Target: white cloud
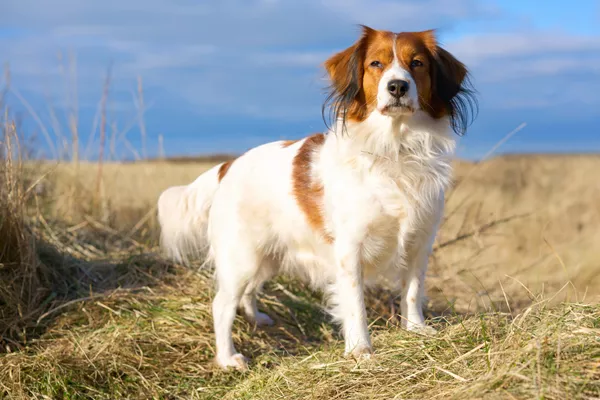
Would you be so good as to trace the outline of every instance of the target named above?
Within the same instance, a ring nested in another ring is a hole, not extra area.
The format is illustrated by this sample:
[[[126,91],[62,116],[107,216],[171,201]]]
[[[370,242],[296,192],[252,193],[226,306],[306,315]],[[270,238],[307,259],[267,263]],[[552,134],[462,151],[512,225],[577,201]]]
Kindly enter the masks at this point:
[[[291,52],[286,51],[282,52],[275,52],[255,53],[250,55],[249,60],[255,66],[271,68],[277,67],[302,68],[314,68],[322,64],[326,59],[332,55],[332,51],[303,51]]]
[[[319,67],[329,55],[349,45],[356,39],[358,22],[378,28],[399,31],[441,28],[442,33],[471,20],[496,21],[502,17],[502,10],[495,7],[493,3],[476,0],[314,0],[298,1],[268,0],[218,0],[200,2],[189,0],[106,0],[101,1],[57,0],[42,2],[35,0],[14,0],[3,6],[0,16],[0,26],[17,29],[21,34],[8,38],[0,36],[1,61],[10,61],[16,86],[31,91],[48,92],[65,89],[64,78],[58,69],[57,52],[73,50],[77,55],[79,87],[84,105],[86,96],[92,99],[87,103],[95,105],[107,64],[114,61],[114,85],[126,91],[135,86],[135,76],[141,74],[150,89],[157,88],[203,112],[224,115],[244,115],[286,119],[305,117],[319,112],[324,71]],[[472,69],[477,82],[487,88],[480,94],[496,107],[515,102],[502,92],[502,83],[510,79],[529,106],[545,104],[539,93],[542,84],[529,82],[532,78],[557,77],[574,72],[598,76],[600,66],[600,58],[587,55],[582,59],[580,53],[599,53],[600,37],[569,35],[563,32],[542,32],[530,30],[507,33],[479,34],[459,37],[445,45]],[[573,101],[581,103],[586,96],[580,96]]]
[[[549,77],[573,74],[593,76],[593,75],[600,76],[600,56],[592,59],[583,61],[577,58],[550,56],[545,55],[538,58],[530,58],[525,60],[519,59],[506,59],[501,62],[487,62],[478,64],[475,74],[479,77],[479,82],[501,82],[521,80],[529,78]]]
[[[134,56],[134,61],[125,64],[124,68],[133,73],[139,73],[143,74],[149,70],[164,70],[182,68],[191,68],[209,64],[212,58],[217,52],[217,47],[208,45],[175,45],[171,47],[164,47],[157,50],[149,48],[146,46],[142,45],[131,52]]]
[[[498,14],[499,10],[490,3],[473,0],[458,0],[454,1],[440,0],[422,0],[418,1],[412,0],[407,1],[385,0],[374,2],[369,2],[362,0],[324,0],[323,2],[328,8],[352,21],[363,24],[370,25],[376,29],[385,29],[395,31],[425,30],[439,27],[443,25],[454,24],[461,20],[476,16],[480,18],[491,18]]]
[[[304,115],[314,111],[320,101],[323,71],[320,65],[332,52],[349,45],[356,39],[357,23],[365,22],[377,27],[397,30],[426,29],[441,22],[458,20],[490,12],[474,0],[457,0],[451,8],[445,0],[410,1],[400,4],[388,0],[340,2],[336,0],[307,0],[302,2],[251,0],[228,0],[199,2],[178,0],[104,0],[100,2],[83,2],[79,0],[55,0],[43,3],[33,0],[11,1],[0,16],[0,25],[18,29],[23,35],[0,41],[3,52],[0,61],[11,61],[16,84],[25,89],[36,91],[41,83],[57,79],[58,71],[57,52],[72,50],[77,54],[77,68],[81,91],[96,94],[109,61],[113,61],[115,85],[134,82],[136,74],[141,74],[149,86],[161,87],[201,109],[215,113],[276,116]],[[51,88],[65,83],[43,83]]]
[[[479,86],[481,102],[486,107],[498,110],[537,110],[549,109],[573,110],[573,114],[585,115],[593,110],[593,102],[600,102],[600,93],[597,89],[600,85],[600,36],[585,36],[553,31],[548,32],[528,30],[520,33],[473,34],[448,43],[446,47],[470,68],[475,84]]]
[[[600,51],[600,36],[576,36],[564,33],[550,32],[523,32],[519,33],[491,34],[491,35],[481,34],[466,36],[448,44],[447,48],[470,64],[477,64],[483,61],[494,58],[511,58],[521,56],[529,56],[564,53],[573,53],[581,51]]]

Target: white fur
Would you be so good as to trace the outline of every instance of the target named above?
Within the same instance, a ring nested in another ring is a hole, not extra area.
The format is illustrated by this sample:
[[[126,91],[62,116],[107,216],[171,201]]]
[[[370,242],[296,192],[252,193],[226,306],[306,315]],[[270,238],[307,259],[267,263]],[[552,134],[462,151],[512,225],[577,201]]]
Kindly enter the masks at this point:
[[[378,85],[377,106],[377,110],[380,112],[384,112],[395,100],[387,89],[388,83],[393,80],[402,80],[407,82],[409,86],[408,93],[400,99],[400,103],[410,109],[414,109],[418,102],[418,92],[415,84],[409,71],[401,67],[396,50],[396,41],[397,35],[395,35],[393,41],[393,61],[391,67],[385,71],[380,80]],[[395,116],[410,113],[409,109],[398,109],[394,111]],[[386,114],[391,115],[388,111]]]
[[[255,295],[264,282],[279,272],[295,274],[307,280],[316,288],[324,289],[330,296],[331,314],[342,323],[347,353],[361,354],[371,352],[363,294],[363,286],[376,283],[387,284],[402,291],[401,304],[402,324],[409,330],[426,329],[422,312],[423,284],[428,258],[443,209],[443,193],[450,179],[449,157],[455,147],[445,119],[435,121],[421,111],[403,119],[384,116],[375,110],[362,124],[349,123],[347,134],[328,133],[324,144],[315,154],[312,172],[324,185],[323,211],[326,229],[336,240],[330,245],[309,226],[292,193],[292,163],[303,141],[288,147],[276,142],[257,147],[236,160],[221,183],[217,179],[217,166],[201,176],[189,186],[168,189],[159,199],[159,213],[164,247],[178,259],[184,261],[193,244],[209,243],[210,257],[215,262],[218,291],[213,303],[218,363],[222,366],[246,367],[244,359],[233,347],[231,328],[237,307],[241,306],[247,318],[259,324],[273,323],[269,317],[257,311]]]
[[[161,194],[158,200],[158,218],[161,229],[161,244],[171,258],[183,263],[187,263],[190,256],[199,256],[208,249],[207,235],[208,217],[214,195],[219,186],[217,178],[219,166],[215,166],[201,175],[190,185],[170,187]]]
[[[331,314],[343,325],[346,353],[358,356],[372,352],[363,294],[365,286],[380,283],[401,291],[402,326],[410,330],[427,330],[422,313],[424,282],[428,259],[443,210],[444,192],[450,180],[450,158],[455,146],[446,117],[436,121],[420,109],[409,115],[385,116],[376,110],[362,123],[349,122],[345,134],[327,133],[323,146],[318,148],[310,168],[311,176],[323,184],[322,212],[326,231],[335,239],[331,245],[309,225],[293,194],[293,162],[304,140],[287,147],[277,141],[257,147],[235,160],[220,184],[217,178],[218,166],[205,173],[189,186],[170,188],[160,196],[159,211],[163,245],[176,259],[185,260],[189,251],[208,244],[210,260],[214,262],[218,289],[213,304],[213,312],[218,364],[224,367],[246,368],[246,360],[235,349],[232,339],[232,325],[238,306],[248,319],[259,324],[270,324],[273,320],[256,309],[256,294],[264,282],[278,273],[295,274],[328,293]]]

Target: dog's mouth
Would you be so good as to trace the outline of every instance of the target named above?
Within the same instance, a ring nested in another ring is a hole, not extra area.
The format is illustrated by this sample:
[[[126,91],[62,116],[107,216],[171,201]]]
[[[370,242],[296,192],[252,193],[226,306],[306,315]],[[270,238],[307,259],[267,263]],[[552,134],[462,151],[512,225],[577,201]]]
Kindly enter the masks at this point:
[[[407,115],[413,114],[415,111],[411,101],[410,103],[395,101],[383,107],[381,111],[382,115],[392,116]]]

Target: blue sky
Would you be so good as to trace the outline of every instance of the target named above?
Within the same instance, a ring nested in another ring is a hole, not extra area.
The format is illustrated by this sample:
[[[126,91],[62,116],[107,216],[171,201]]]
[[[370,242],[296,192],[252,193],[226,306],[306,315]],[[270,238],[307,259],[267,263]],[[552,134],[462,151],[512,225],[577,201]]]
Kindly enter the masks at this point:
[[[6,99],[14,111],[22,114],[24,130],[34,135],[44,156],[52,155],[39,123],[31,116],[18,96],[26,99],[55,143],[57,132],[67,133],[68,113],[77,92],[78,122],[83,152],[88,146],[90,158],[98,151],[98,132],[94,123],[107,65],[112,63],[108,121],[131,146],[141,152],[135,97],[138,75],[144,82],[148,155],[156,155],[159,134],[163,134],[165,151],[170,155],[241,151],[269,140],[300,137],[324,129],[320,111],[326,79],[321,63],[331,54],[352,44],[358,35],[357,23],[400,32],[436,28],[442,45],[468,65],[479,93],[480,113],[459,146],[459,155],[474,159],[486,153],[501,138],[524,121],[528,125],[501,148],[508,152],[567,152],[600,151],[600,2],[593,0],[562,1],[474,0],[228,0],[203,1],[181,0],[111,0],[97,1],[65,0],[4,0],[0,8],[0,61],[10,63],[12,91]],[[118,156],[130,158],[133,154],[123,141],[118,142]],[[76,68],[67,60],[76,59]]]

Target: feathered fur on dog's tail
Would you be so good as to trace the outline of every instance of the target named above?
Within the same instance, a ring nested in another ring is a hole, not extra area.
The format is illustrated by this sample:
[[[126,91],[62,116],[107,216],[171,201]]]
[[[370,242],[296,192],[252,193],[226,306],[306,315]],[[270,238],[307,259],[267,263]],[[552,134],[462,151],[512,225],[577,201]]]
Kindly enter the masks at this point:
[[[222,165],[217,165],[199,176],[195,181],[188,185],[170,187],[161,194],[158,201],[158,218],[161,231],[160,238],[161,246],[169,257],[181,263],[187,264],[190,259],[198,256],[205,255],[208,249],[207,232],[209,212],[217,189],[219,185],[219,169]]]

